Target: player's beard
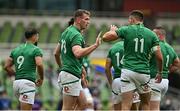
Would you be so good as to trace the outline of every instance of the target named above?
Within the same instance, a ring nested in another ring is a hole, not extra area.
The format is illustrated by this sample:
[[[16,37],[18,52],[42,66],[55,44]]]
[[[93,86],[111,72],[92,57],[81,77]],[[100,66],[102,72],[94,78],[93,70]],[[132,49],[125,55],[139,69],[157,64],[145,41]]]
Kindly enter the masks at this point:
[[[34,45],[37,46],[38,44],[38,42],[35,42]]]

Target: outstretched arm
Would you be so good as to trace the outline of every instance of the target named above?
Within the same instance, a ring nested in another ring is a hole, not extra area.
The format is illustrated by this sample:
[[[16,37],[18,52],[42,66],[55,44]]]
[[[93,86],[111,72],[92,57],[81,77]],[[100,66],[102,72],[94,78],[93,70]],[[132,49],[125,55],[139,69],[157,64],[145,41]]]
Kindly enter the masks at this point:
[[[73,46],[72,49],[73,52],[76,57],[76,58],[80,58],[89,54],[95,50],[101,43],[101,31],[98,35],[98,36],[95,43],[92,45],[88,47],[84,48],[80,47],[82,46],[77,45]]]
[[[106,32],[103,36],[103,41],[108,42],[109,41],[113,41],[118,39],[118,36],[116,32],[114,32],[118,29],[117,28],[115,25],[111,25],[110,30],[111,31]]]

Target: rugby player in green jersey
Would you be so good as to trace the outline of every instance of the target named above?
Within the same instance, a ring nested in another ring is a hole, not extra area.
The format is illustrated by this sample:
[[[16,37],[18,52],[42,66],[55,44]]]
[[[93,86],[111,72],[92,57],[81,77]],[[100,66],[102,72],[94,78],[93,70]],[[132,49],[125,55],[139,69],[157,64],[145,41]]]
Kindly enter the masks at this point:
[[[164,96],[168,89],[169,80],[168,79],[169,70],[171,66],[177,66],[178,68],[179,60],[179,59],[176,53],[172,47],[165,41],[166,32],[165,31],[162,27],[157,27],[153,30],[159,38],[160,42],[161,51],[163,56],[163,64],[162,79],[161,83],[155,83],[155,79],[157,71],[158,71],[156,63],[155,55],[153,53],[150,61],[150,66],[151,84],[152,92],[151,92],[150,109],[153,110],[160,110],[160,102],[162,97]]]
[[[141,11],[135,10],[131,12],[128,20],[129,24],[128,26],[123,26],[114,31],[115,30],[111,30],[118,27],[111,25],[110,31],[106,32],[103,36],[103,40],[106,41],[111,41],[120,38],[124,39],[124,51],[123,66],[121,74],[121,82],[122,102],[122,110],[130,110],[131,106],[132,106],[133,94],[133,93],[136,89],[140,95],[141,102],[140,105],[140,109],[142,110],[146,110],[150,109],[150,103],[151,89],[149,85],[150,77],[149,57],[151,49],[154,51],[157,59],[158,65],[158,71],[155,78],[157,83],[160,83],[162,78],[162,56],[159,45],[159,41],[155,33],[150,30],[143,25],[143,14]]]
[[[105,68],[106,76],[110,85],[110,86],[112,89],[112,99],[114,106],[114,110],[121,110],[121,85],[120,80],[121,82],[120,76],[121,74],[122,62],[124,51],[124,41],[119,41],[121,42],[118,42],[111,47],[109,51],[106,59],[106,63]],[[140,100],[139,99],[139,94],[136,92],[135,91],[133,98],[133,103],[131,109],[132,110],[137,110],[139,109],[138,104]],[[114,69],[114,74],[112,78],[112,75],[111,68],[113,67]]]
[[[36,29],[28,29],[25,33],[26,43],[23,44],[13,49],[9,57],[6,62],[5,66],[5,70],[10,74],[15,74],[15,80],[13,83],[13,87],[15,94],[19,97],[20,105],[20,109],[23,110],[31,110],[34,103],[35,94],[36,86],[38,86],[38,87],[42,85],[44,76],[42,58],[43,54],[41,49],[39,47],[35,46],[35,43],[37,43],[39,36],[38,38],[38,33]],[[36,67],[39,75],[39,77],[37,80],[36,73]],[[12,67],[14,64],[15,66],[15,72]]]
[[[65,29],[65,30],[62,34],[59,39],[59,42],[57,46],[54,51],[55,59],[60,68],[61,71],[59,75],[58,80],[59,84],[63,87],[63,106],[62,110],[73,110],[75,109],[76,101],[78,101],[78,97],[81,95],[82,91],[81,78],[83,61],[83,57],[86,56],[95,50],[101,43],[101,37],[100,39],[101,33],[98,36],[95,43],[92,45],[88,47],[84,48],[84,39],[81,33],[81,31],[86,29],[90,22],[90,12],[86,10],[80,9],[78,9],[74,14],[74,24]]]

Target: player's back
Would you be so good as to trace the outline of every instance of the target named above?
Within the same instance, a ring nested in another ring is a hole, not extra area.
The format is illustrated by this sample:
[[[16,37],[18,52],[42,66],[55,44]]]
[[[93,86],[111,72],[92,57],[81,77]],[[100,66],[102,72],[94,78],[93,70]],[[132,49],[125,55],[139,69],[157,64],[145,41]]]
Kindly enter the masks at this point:
[[[116,78],[120,77],[122,65],[121,62],[122,56],[123,58],[124,48],[124,41],[119,41],[121,42],[118,42],[111,47],[110,49],[107,57],[111,59],[111,62],[114,69],[114,78]]]
[[[133,25],[125,26],[122,36],[125,36],[121,38],[124,38],[124,53],[123,64],[123,68],[126,68],[136,72],[149,74],[149,55],[152,47],[158,44],[158,40],[157,37],[154,32],[153,32],[149,29],[143,26],[143,24],[137,24]]]
[[[24,44],[23,44],[17,47],[12,51],[10,56],[13,60],[13,62],[15,65],[16,74],[15,77],[16,81],[18,79],[26,79],[30,80],[34,82],[36,77],[36,68],[35,57],[38,56],[42,56],[42,52],[38,47],[31,43],[26,43]]]
[[[167,42],[163,41],[160,42],[161,52],[163,56],[163,73],[162,71],[163,76],[162,77],[166,79],[168,78],[169,68],[170,66],[174,61],[177,57],[177,55],[174,50]],[[151,77],[151,78],[155,78],[155,77],[157,73],[157,64],[156,59],[154,54],[153,52],[152,57],[150,61]]]

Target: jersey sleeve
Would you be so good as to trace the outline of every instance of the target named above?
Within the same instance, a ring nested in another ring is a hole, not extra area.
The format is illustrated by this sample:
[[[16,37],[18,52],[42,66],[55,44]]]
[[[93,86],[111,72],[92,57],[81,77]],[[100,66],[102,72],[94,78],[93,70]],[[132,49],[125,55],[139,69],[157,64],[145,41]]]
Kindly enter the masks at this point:
[[[82,46],[83,44],[82,45],[83,39],[83,37],[79,34],[75,35],[72,39],[71,46],[72,48],[74,45],[78,45]]]
[[[111,48],[108,52],[107,58],[111,59]]]
[[[35,58],[36,57],[38,56],[43,57],[43,53],[41,49],[40,48],[36,48],[34,51]]]
[[[117,29],[116,32],[119,38],[124,38],[126,34],[128,26],[127,28],[127,26],[123,26],[119,28],[118,27],[118,31]]]
[[[61,36],[60,34],[58,41],[58,43],[61,43]]]
[[[14,58],[13,57],[14,50],[12,50],[9,56],[10,58]]]
[[[153,42],[152,40],[153,44],[152,42],[153,47],[159,45],[159,40],[155,33],[153,31],[153,36],[152,34],[153,38]]]
[[[173,57],[173,61],[178,58],[178,56],[172,47],[171,50],[172,48]]]

